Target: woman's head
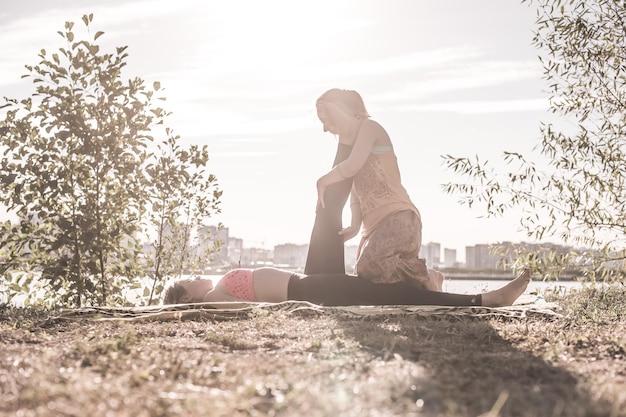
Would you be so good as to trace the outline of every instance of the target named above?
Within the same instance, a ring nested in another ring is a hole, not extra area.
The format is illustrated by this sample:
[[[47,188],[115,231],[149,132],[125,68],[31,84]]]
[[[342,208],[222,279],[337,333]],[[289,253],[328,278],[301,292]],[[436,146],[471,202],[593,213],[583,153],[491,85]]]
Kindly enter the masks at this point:
[[[338,110],[348,117],[359,119],[364,119],[370,117],[365,107],[364,102],[359,93],[353,90],[349,90],[335,88],[328,90],[319,97],[316,102],[317,113],[320,120],[324,125],[324,130],[332,133],[337,134],[337,126],[339,117],[337,114]]]
[[[202,302],[205,294],[209,291],[213,289],[213,284],[211,280],[198,277],[191,279],[183,279],[176,282],[166,290],[163,302],[163,304],[195,303]]]

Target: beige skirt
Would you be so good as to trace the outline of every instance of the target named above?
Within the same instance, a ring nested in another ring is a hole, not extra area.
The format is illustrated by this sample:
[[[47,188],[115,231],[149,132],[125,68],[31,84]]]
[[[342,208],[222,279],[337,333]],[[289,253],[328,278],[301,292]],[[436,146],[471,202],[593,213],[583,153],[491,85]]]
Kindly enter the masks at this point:
[[[422,236],[422,225],[420,217],[410,209],[389,214],[366,238],[361,239],[355,270],[356,274],[374,283],[386,283],[407,282],[421,288],[432,290],[440,290],[441,285],[437,283],[439,275],[431,272],[426,265],[425,259],[419,258]]]

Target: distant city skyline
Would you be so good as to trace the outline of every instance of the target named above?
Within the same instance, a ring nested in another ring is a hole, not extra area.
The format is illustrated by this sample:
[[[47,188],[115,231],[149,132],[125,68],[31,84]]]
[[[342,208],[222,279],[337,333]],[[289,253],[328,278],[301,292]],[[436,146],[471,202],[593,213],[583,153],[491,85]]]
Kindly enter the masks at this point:
[[[496,242],[483,242],[465,246],[462,251],[448,247],[440,242],[423,242],[420,257],[425,258],[427,264],[431,267],[462,267],[493,266],[499,256],[489,254],[489,247],[496,245],[512,246],[517,245],[535,248],[539,246],[566,249],[563,245],[547,243],[540,244],[523,241],[500,241]],[[247,246],[245,240],[236,236],[230,236],[227,225],[218,232],[215,226],[209,226],[214,228],[215,237],[227,240],[223,249],[223,257],[233,261],[232,255],[228,253],[229,248],[235,247],[238,252],[239,259],[245,261],[246,251],[254,251],[254,253],[272,253],[272,261],[277,257],[276,250],[281,250],[277,264],[290,264],[284,259],[298,259],[290,266],[304,266],[308,249],[308,244],[301,244],[293,242],[287,242],[279,243],[270,248],[266,248],[254,246]],[[348,244],[344,247],[346,265],[353,265],[356,261],[358,245]],[[468,261],[467,257],[468,253],[477,258]],[[265,259],[268,255],[262,255]]]

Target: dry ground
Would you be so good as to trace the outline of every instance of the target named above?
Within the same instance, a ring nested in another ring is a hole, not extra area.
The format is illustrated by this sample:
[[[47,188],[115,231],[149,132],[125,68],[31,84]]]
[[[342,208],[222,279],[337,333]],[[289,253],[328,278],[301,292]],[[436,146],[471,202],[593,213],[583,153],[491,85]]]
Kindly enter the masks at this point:
[[[54,321],[54,312],[0,307],[0,416],[310,416],[568,416],[626,416],[626,292],[623,287],[612,292],[587,291],[561,299],[563,318],[552,320],[535,318],[523,319],[430,318],[400,317],[389,319],[345,319],[328,316],[278,313],[261,313],[251,318],[222,321],[122,322]]]

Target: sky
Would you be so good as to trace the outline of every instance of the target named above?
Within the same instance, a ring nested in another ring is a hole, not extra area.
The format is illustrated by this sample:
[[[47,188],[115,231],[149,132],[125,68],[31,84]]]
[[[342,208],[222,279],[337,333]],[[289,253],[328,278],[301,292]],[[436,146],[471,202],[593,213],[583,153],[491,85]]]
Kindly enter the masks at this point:
[[[316,180],[332,166],[337,138],[324,131],[315,113],[315,99],[329,88],[356,89],[363,97],[370,115],[388,130],[397,155],[404,186],[421,213],[423,222],[423,243],[438,242],[444,248],[457,249],[457,257],[463,260],[466,246],[507,241],[531,241],[520,228],[515,212],[498,219],[486,219],[484,209],[460,205],[458,196],[446,194],[441,186],[450,181],[464,181],[444,167],[441,156],[480,157],[497,165],[504,150],[528,154],[540,139],[539,125],[548,115],[547,84],[533,42],[535,8],[518,0],[303,0],[183,0],[109,1],[96,5],[86,0],[38,0],[4,1],[0,10],[0,97],[26,98],[35,90],[30,81],[21,79],[27,65],[37,64],[40,48],[52,51],[64,46],[58,32],[67,20],[75,22],[74,32],[86,34],[80,17],[93,12],[92,32],[106,32],[99,40],[102,52],[127,45],[128,59],[123,79],[139,77],[150,83],[159,81],[168,100],[162,105],[172,113],[167,123],[181,138],[182,145],[207,144],[210,156],[209,169],[217,178],[222,194],[221,211],[214,219],[229,228],[230,237],[242,238],[246,247],[270,247],[285,243],[307,244],[315,214]],[[358,237],[347,243],[358,244]]]

